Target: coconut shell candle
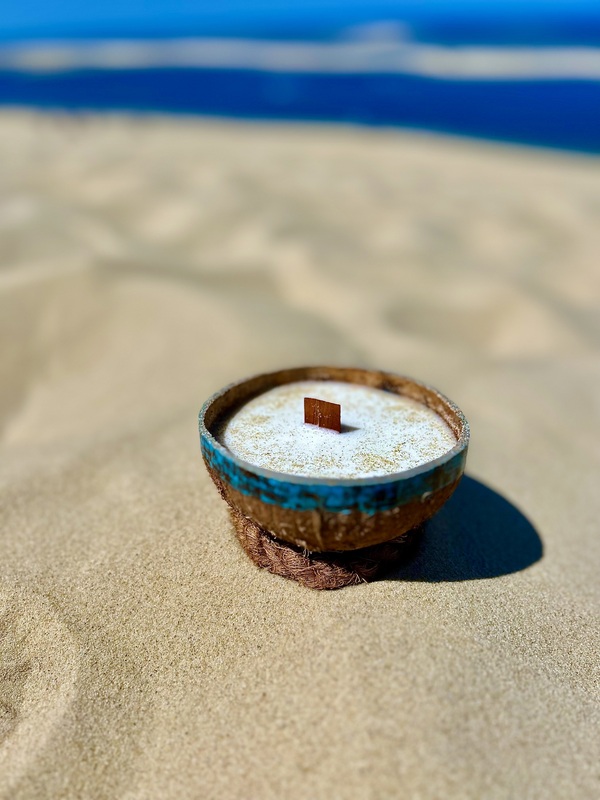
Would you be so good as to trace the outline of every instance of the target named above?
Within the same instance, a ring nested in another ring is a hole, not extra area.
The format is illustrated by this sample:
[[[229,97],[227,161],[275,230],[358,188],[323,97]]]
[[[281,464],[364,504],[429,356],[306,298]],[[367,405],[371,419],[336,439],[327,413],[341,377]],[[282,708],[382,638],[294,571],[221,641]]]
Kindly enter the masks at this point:
[[[200,414],[200,437],[203,456],[208,470],[219,491],[230,506],[238,537],[249,555],[259,565],[317,588],[332,588],[373,578],[381,564],[402,553],[422,523],[436,512],[452,494],[464,471],[469,435],[468,424],[459,408],[436,390],[406,377],[376,371],[327,367],[307,367],[260,375],[230,386],[208,399]]]

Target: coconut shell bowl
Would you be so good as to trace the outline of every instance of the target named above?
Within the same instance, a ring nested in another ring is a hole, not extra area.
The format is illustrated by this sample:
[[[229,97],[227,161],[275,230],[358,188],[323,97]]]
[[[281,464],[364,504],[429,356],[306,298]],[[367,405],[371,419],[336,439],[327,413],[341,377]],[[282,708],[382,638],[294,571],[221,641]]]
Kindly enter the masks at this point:
[[[289,369],[255,376],[227,386],[206,401],[199,414],[199,430],[202,455],[207,469],[220,494],[228,504],[238,539],[248,555],[258,566],[313,588],[331,589],[372,580],[385,568],[406,557],[426,520],[439,511],[455,490],[464,472],[469,439],[469,425],[459,407],[438,391],[411,378],[374,370],[320,366]],[[425,406],[444,420],[456,440],[455,445],[441,456],[412,468],[375,477],[353,478],[307,477],[280,472],[254,465],[236,455],[219,441],[217,434],[224,422],[255,397],[282,385],[306,380],[358,384],[403,396]]]

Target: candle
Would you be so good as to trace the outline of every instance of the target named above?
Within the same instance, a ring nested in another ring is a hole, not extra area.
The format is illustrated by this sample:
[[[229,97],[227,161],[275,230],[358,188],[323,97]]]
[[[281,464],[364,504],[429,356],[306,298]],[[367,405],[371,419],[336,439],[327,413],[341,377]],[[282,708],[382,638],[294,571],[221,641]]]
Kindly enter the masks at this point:
[[[216,434],[218,441],[239,458],[259,467],[291,475],[321,478],[351,479],[376,477],[408,470],[439,458],[455,446],[457,439],[448,425],[435,411],[411,398],[368,386],[338,381],[311,381],[305,380],[277,386],[253,398],[223,422]],[[341,432],[306,423],[304,410],[305,398],[316,398],[341,406]]]
[[[333,588],[372,579],[380,565],[397,556],[425,522],[441,508],[455,490],[464,471],[469,439],[469,425],[459,408],[440,392],[411,378],[374,370],[318,366],[289,369],[254,376],[226,387],[207,400],[199,415],[200,444],[206,467],[219,492],[229,505],[238,539],[251,559],[259,566],[317,588]]]

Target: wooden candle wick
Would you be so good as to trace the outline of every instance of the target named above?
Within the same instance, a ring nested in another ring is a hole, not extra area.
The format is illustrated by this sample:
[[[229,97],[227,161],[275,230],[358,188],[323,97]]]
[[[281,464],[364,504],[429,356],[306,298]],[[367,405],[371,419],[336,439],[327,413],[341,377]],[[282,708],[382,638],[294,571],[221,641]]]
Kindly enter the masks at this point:
[[[305,423],[315,425],[333,430],[339,433],[341,432],[341,405],[313,398],[304,397],[304,415]]]

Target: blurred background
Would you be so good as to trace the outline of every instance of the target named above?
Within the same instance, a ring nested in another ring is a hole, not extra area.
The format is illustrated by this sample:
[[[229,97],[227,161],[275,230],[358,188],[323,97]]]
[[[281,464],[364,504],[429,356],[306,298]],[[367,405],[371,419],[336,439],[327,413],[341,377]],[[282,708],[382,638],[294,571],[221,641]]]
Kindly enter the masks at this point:
[[[483,3],[472,0],[372,0],[285,2],[281,0],[165,0],[89,3],[62,0],[49,4],[34,0],[12,3],[3,0],[0,37],[0,103],[58,108],[155,110],[257,118],[326,120],[376,125],[398,125],[591,151],[600,150],[600,8],[594,0],[506,0]]]
[[[92,3],[22,1],[2,4],[0,48],[0,266],[4,274],[2,375],[4,420],[11,437],[47,438],[76,426],[81,436],[175,407],[194,408],[206,392],[250,372],[291,363],[327,361],[381,366],[420,377],[453,393],[491,369],[546,359],[545,364],[597,351],[599,333],[598,295],[600,100],[600,6],[586,0],[542,0],[491,2],[416,0],[285,2],[281,0],[135,0]],[[48,398],[30,388],[69,374],[73,383],[68,402],[56,386],[56,419],[49,414]],[[491,399],[486,410],[495,421],[503,414]],[[140,381],[152,401],[139,408]],[[484,406],[462,399],[475,418]],[[227,324],[212,318],[219,307]]]
[[[380,365],[452,387],[461,371],[481,376],[483,366],[562,358],[597,351],[599,334],[597,257],[600,208],[597,153],[600,149],[600,6],[589,0],[472,1],[410,0],[287,2],[280,0],[106,0],[100,3],[22,1],[2,4],[0,42],[0,265],[4,273],[3,405],[9,427],[17,424],[10,414],[36,397],[27,387],[68,370],[77,384],[64,425],[84,424],[84,400],[95,385],[107,397],[93,418],[97,426],[139,415],[137,381],[117,377],[129,341],[128,370],[138,369],[161,409],[183,396],[194,406],[205,391],[256,369],[321,360]],[[190,384],[191,349],[203,338],[218,338],[220,351],[200,349],[204,367]],[[207,331],[205,306],[226,308],[229,323]],[[137,305],[157,288],[160,301],[147,320]],[[86,345],[105,354],[104,379],[94,373],[98,359],[83,356]],[[198,310],[185,335],[183,306]],[[120,342],[116,350],[102,351],[99,341]],[[97,323],[112,332],[107,341],[94,328]],[[45,423],[43,437],[64,423]],[[130,312],[119,329],[117,308]],[[60,418],[69,406],[60,399],[56,409]],[[133,283],[140,289],[118,305]]]

